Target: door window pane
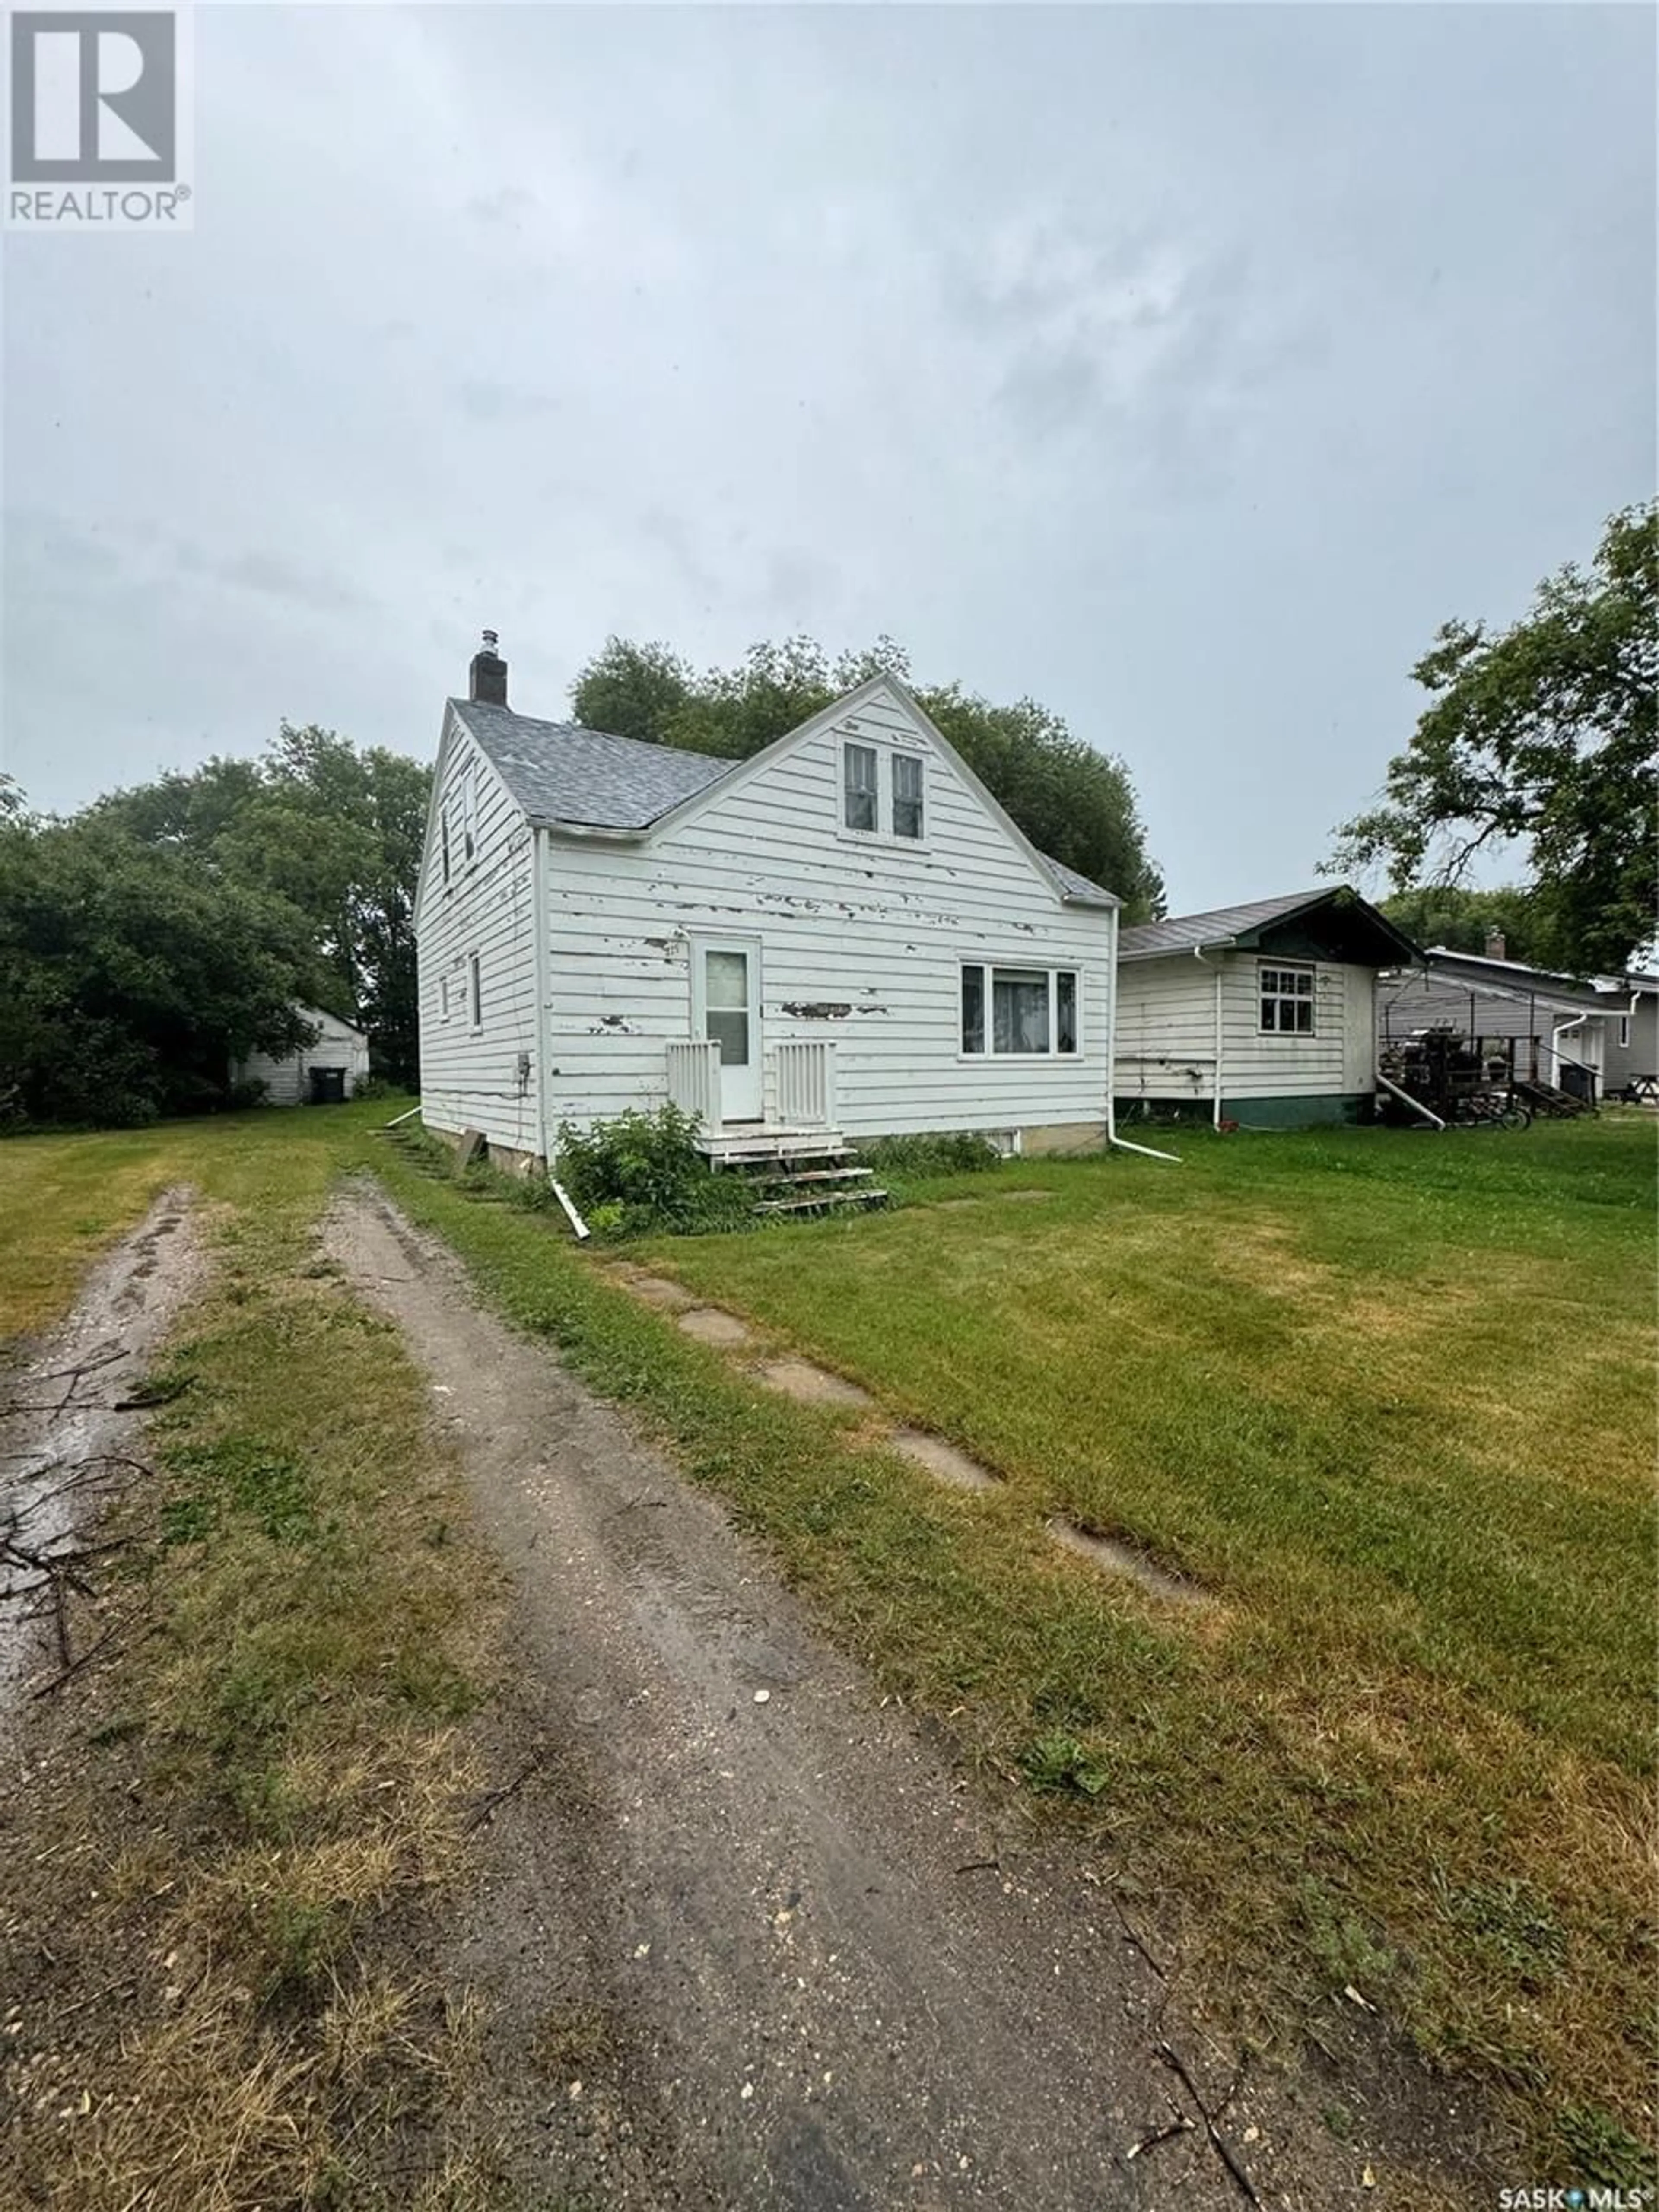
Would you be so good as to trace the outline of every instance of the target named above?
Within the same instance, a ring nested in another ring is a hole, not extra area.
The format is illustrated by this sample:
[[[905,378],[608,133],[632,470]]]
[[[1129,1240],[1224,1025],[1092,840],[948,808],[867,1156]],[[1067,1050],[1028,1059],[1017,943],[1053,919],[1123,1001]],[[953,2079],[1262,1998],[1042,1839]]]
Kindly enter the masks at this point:
[[[710,950],[704,954],[705,1035],[720,1044],[721,1065],[746,1066],[750,1060],[749,957],[742,951]]]
[[[749,1036],[749,1018],[746,1011],[711,1008],[707,1011],[705,1025],[708,1036],[719,1043],[720,1061],[723,1066],[747,1066],[750,1059]]]
[[[707,1006],[711,1009],[746,1009],[748,998],[748,957],[742,952],[709,951],[705,957],[705,994]]]
[[[848,829],[873,831],[878,828],[878,755],[872,748],[850,744],[844,746],[844,820]]]
[[[1049,982],[1047,972],[999,969],[993,972],[993,1024],[994,1050],[1000,1054],[1046,1054],[1050,1049],[1048,1012]]]

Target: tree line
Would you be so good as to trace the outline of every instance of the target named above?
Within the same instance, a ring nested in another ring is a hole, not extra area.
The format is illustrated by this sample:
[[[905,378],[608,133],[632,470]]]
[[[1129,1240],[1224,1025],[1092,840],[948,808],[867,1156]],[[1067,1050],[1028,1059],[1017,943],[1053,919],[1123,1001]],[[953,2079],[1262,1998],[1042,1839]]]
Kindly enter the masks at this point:
[[[375,1073],[400,1085],[419,1081],[414,901],[432,776],[427,766],[317,726],[287,725],[258,760],[223,758],[105,797],[69,820],[41,817],[0,776],[0,1122],[120,1124],[235,1103],[231,1066],[254,1049],[279,1054],[307,1040],[301,1007],[324,1008],[366,1029]],[[1613,516],[1589,570],[1568,567],[1541,585],[1531,611],[1507,629],[1449,623],[1413,672],[1429,700],[1376,804],[1340,827],[1328,873],[1389,874],[1387,908],[1416,939],[1479,952],[1495,927],[1509,956],[1579,974],[1620,971],[1654,937],[1656,908],[1656,702],[1659,700],[1659,508],[1650,503]],[[998,706],[954,684],[917,687],[921,704],[1019,827],[1041,849],[1122,896],[1130,921],[1161,915],[1164,896],[1124,760],[1094,749],[1032,698]],[[591,728],[734,759],[750,757],[874,673],[909,678],[907,656],[890,638],[835,659],[806,637],[756,646],[733,666],[699,672],[666,645],[611,637],[573,685],[574,715]],[[1494,850],[1512,858],[1527,880],[1496,891],[1471,885],[1474,866]]]
[[[378,1070],[396,1083],[413,1082],[417,1066],[413,898],[430,785],[430,769],[384,749],[361,750],[330,730],[285,725],[258,761],[224,758],[103,798],[68,821],[33,815],[15,786],[0,784],[0,1119],[109,1127],[214,1109],[234,1102],[232,1066],[254,1050],[281,1055],[311,1038],[300,1008],[319,1007],[366,1028]]]

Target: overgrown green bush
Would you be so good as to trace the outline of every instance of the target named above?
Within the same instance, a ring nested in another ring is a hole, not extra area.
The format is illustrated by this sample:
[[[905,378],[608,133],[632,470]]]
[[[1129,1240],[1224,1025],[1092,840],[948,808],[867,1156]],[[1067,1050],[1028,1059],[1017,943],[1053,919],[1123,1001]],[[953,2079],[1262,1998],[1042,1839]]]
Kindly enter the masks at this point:
[[[630,1111],[584,1131],[568,1122],[558,1132],[556,1174],[597,1235],[630,1235],[663,1228],[685,1234],[752,1225],[754,1194],[743,1178],[715,1172],[696,1147],[697,1118],[668,1103],[651,1113]]]
[[[993,1144],[982,1135],[969,1132],[945,1132],[894,1136],[857,1146],[857,1158],[884,1176],[913,1180],[990,1170],[1000,1166],[1002,1157]]]

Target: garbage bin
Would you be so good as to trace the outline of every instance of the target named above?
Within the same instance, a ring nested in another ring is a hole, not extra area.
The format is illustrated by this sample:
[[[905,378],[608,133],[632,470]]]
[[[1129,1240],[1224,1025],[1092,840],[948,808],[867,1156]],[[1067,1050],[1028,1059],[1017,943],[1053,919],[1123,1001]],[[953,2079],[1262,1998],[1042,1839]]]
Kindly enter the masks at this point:
[[[346,1096],[346,1071],[343,1066],[313,1066],[309,1069],[310,1103],[314,1105],[344,1103]]]

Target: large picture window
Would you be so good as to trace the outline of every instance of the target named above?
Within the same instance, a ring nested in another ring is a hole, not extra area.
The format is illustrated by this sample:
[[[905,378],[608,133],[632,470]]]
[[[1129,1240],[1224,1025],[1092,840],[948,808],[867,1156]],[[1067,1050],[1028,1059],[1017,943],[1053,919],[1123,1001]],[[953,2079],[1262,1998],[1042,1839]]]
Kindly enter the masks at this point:
[[[961,970],[962,1050],[966,1055],[988,1053],[995,1057],[1074,1054],[1079,1050],[1078,971],[968,965]]]
[[[1311,965],[1259,965],[1260,1027],[1263,1033],[1310,1035],[1315,1032],[1315,993],[1316,972]]]

